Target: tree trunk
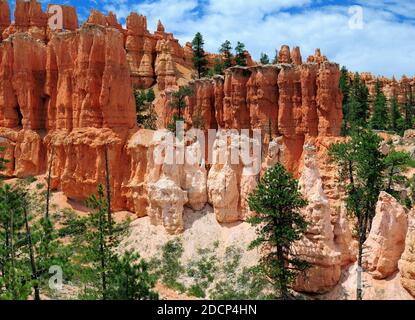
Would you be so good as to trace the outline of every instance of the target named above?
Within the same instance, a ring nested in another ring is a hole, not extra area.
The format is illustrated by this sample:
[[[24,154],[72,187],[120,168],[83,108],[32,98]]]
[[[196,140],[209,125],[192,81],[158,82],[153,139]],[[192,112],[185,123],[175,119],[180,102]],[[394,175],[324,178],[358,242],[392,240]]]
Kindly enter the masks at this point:
[[[99,223],[100,245],[100,254],[101,270],[102,300],[106,300],[107,287],[106,278],[106,273],[105,252],[104,225],[103,217],[104,215],[103,209],[101,206],[99,209]]]
[[[26,236],[28,244],[30,260],[31,264],[32,274],[32,279],[35,280],[35,284],[33,285],[34,293],[34,299],[37,300],[41,300],[40,297],[39,287],[38,280],[36,263],[34,255],[32,237],[30,228],[28,220],[28,217],[26,205],[24,203],[24,209],[23,207],[24,215],[26,232]]]
[[[112,221],[111,202],[111,198],[110,179],[109,167],[108,154],[108,147],[109,146],[105,145],[105,156],[106,176],[106,181],[107,201],[107,210],[109,229],[109,233],[111,236],[112,232]]]
[[[54,154],[54,149],[52,146],[51,154],[51,158],[49,164],[48,172],[47,187],[46,203],[46,207],[45,218],[48,219],[49,219],[49,209],[50,203],[51,185],[51,179],[52,169]]]
[[[286,278],[283,272],[280,272],[285,269],[285,261],[284,254],[282,246],[278,245],[277,246],[277,251],[278,261],[280,269],[279,280],[280,291],[281,299],[284,300],[288,300],[289,296],[288,292],[288,288]]]
[[[13,298],[17,298],[15,284],[15,262],[14,243],[14,211],[10,209],[10,248],[11,268],[11,289],[13,294]]]
[[[363,270],[362,264],[363,254],[363,245],[366,239],[366,224],[364,221],[364,217],[359,223],[359,239],[358,254],[358,258],[357,279],[357,284],[356,299],[359,300],[363,300],[363,286],[362,282]]]

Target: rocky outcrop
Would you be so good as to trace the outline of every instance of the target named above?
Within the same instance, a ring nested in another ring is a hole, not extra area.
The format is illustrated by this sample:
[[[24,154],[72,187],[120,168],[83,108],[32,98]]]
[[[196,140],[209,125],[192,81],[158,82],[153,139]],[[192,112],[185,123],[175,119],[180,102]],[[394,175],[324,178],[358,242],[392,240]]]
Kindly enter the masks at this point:
[[[261,171],[261,155],[260,140],[255,138],[251,138],[245,134],[240,134],[232,130],[220,130],[217,135],[213,146],[212,159],[212,163],[208,176],[208,190],[209,202],[213,207],[218,221],[222,223],[232,223],[244,220],[253,214],[249,209],[247,201],[249,194],[256,188],[258,181],[258,177]]]
[[[280,50],[279,52],[278,61],[281,64],[291,64],[291,54],[289,46],[285,45],[283,45]]]
[[[10,128],[23,127],[23,129],[37,130],[45,127],[45,116],[44,103],[45,95],[43,90],[46,74],[46,46],[42,43],[36,40],[27,34],[18,34],[3,41],[0,45],[1,64],[0,77],[0,89],[1,101],[0,126]]]
[[[409,214],[408,220],[409,222],[408,227],[408,231],[406,236],[405,249],[401,258],[399,262],[399,268],[401,276],[401,282],[404,288],[415,298],[415,267],[414,269],[415,261],[415,210],[412,210]]]
[[[380,84],[382,89],[382,90],[386,97],[389,102],[395,97],[400,105],[405,105],[406,103],[410,103],[411,95],[413,100],[415,96],[415,78],[409,78],[404,75],[398,80],[394,78],[390,79],[382,76],[378,77],[375,76],[370,73],[365,72],[360,74],[361,79],[365,83],[369,90],[370,96],[370,100],[373,101],[375,97],[376,91],[376,84],[378,80]],[[350,75],[351,80],[355,75]]]
[[[307,60],[308,63],[315,63],[320,64],[328,61],[327,57],[321,54],[321,50],[318,48],[317,48],[314,55],[308,57]]]
[[[64,5],[59,5],[62,11],[62,19],[63,17],[62,26],[62,30],[58,30],[58,31],[67,30],[71,31],[75,31],[77,30],[79,26],[77,13],[75,7]],[[52,12],[52,13],[56,12],[56,8],[55,10],[53,10],[54,5],[49,3],[48,8],[48,12]]]
[[[133,13],[127,17],[127,33],[125,46],[127,53],[127,59],[129,64],[130,72],[133,81],[134,87],[141,88],[148,88],[153,85],[155,78],[153,63],[153,58],[155,51],[156,41],[151,36],[147,28],[147,21],[146,17]]]
[[[106,165],[105,160],[107,152],[108,159],[113,210],[123,210],[126,206],[126,198],[122,197],[119,191],[123,182],[123,178],[129,171],[129,166],[120,166],[119,163],[127,163],[128,159],[123,151],[123,149],[127,136],[127,132],[116,132],[110,129],[86,128],[77,128],[70,132],[64,130],[53,131],[44,139],[48,148],[48,160],[52,159],[52,173],[53,185],[57,188],[61,189],[68,198],[81,201],[96,192],[98,183],[106,186]]]
[[[328,292],[339,282],[341,274],[341,266],[340,261],[341,255],[336,246],[331,218],[331,211],[328,199],[324,193],[322,181],[317,165],[316,148],[311,145],[305,145],[305,153],[304,168],[299,183],[300,188],[304,196],[309,202],[303,213],[306,220],[310,225],[303,239],[296,244],[294,250],[300,258],[310,263],[312,267],[298,277],[295,286],[296,291],[312,293],[319,293]]]
[[[302,63],[302,58],[301,54],[300,49],[299,47],[294,47],[291,55],[292,57],[292,63],[296,65],[301,65]]]
[[[7,1],[8,0],[0,0],[0,42],[2,39],[2,35],[5,29],[6,29],[10,26],[11,22],[11,18],[10,7]]]
[[[215,114],[215,107],[214,105],[215,101],[214,90],[215,88],[212,84],[211,80],[205,79],[202,79],[189,82],[189,86],[193,92],[192,96],[188,98],[188,102],[187,107],[185,111],[185,116],[189,123],[188,123],[190,127],[203,130],[207,133],[207,129],[214,129],[218,128],[217,120]]]
[[[130,138],[127,148],[131,159],[131,174],[123,186],[123,193],[127,198],[128,206],[140,216],[149,216],[153,224],[164,226],[167,232],[174,234],[182,232],[184,227],[183,222],[183,214],[185,204],[195,210],[200,210],[204,208],[207,202],[207,173],[203,157],[201,144],[190,139],[186,145],[176,140],[169,131],[156,132],[145,130],[141,130]]]
[[[247,196],[256,186],[260,170],[251,170],[263,162],[263,170],[281,160],[293,172],[298,173],[306,137],[324,137],[338,134],[341,120],[341,108],[337,105],[339,72],[337,65],[326,62],[319,64],[302,64],[300,51],[296,47],[291,54],[287,46],[280,53],[282,65],[263,66],[235,67],[227,70],[225,75],[188,82],[194,93],[187,101],[185,113],[187,128],[238,130],[246,129],[252,133],[257,128],[264,132],[265,159],[241,159],[237,165],[231,162],[217,163],[210,168],[202,165],[179,164],[177,169],[180,174],[178,178],[154,173],[166,169],[152,163],[149,156],[159,143],[134,143],[137,133],[132,87],[145,88],[157,84],[156,108],[160,128],[168,125],[174,112],[170,106],[172,92],[184,81],[179,78],[189,64],[189,45],[186,52],[160,22],[154,35],[148,31],[146,18],[132,13],[127,19],[127,29],[123,30],[112,12],[106,16],[96,11],[92,12],[86,24],[76,31],[77,21],[75,11],[64,6],[64,30],[48,31],[47,37],[41,39],[33,35],[27,27],[47,28],[38,3],[33,0],[16,6],[17,19],[0,45],[0,126],[4,128],[1,142],[9,147],[6,152],[11,161],[6,169],[8,177],[42,174],[53,156],[52,179],[53,188],[61,190],[69,197],[80,201],[95,191],[97,184],[104,181],[104,150],[107,148],[110,165],[113,209],[128,209],[142,216],[149,214],[149,206],[154,217],[162,216],[163,206],[161,199],[151,197],[147,185],[171,194],[179,207],[178,212],[167,209],[166,214],[177,217],[171,225],[156,219],[172,232],[180,229],[180,208],[185,204],[199,211],[208,201],[212,203],[219,221],[232,222],[243,220],[251,215],[246,200]],[[218,153],[192,141],[186,147],[191,154],[204,147],[207,157],[216,157]],[[25,27],[24,33],[13,34],[19,25]],[[32,154],[44,155],[28,160],[29,149]],[[2,21],[8,22],[7,14],[2,14]],[[233,132],[234,137],[241,138],[240,132]],[[225,148],[233,148],[227,139]],[[178,188],[185,192],[183,198]]]
[[[30,130],[16,130],[4,128],[0,128],[0,146],[5,148],[4,158],[10,162],[6,164],[6,168],[2,173],[3,175],[24,178],[38,175],[44,173],[46,168],[45,163],[46,148],[43,143],[42,137],[37,132]]]
[[[157,56],[155,63],[155,72],[157,79],[157,83],[160,90],[164,90],[173,87],[177,87],[177,79],[176,74],[177,72],[174,61],[173,52],[172,42],[169,40],[161,40],[157,42],[156,48]]]
[[[3,39],[7,39],[9,36],[18,32],[26,32],[30,34],[33,38],[41,40],[46,40],[46,33],[47,29],[48,15],[42,11],[41,4],[34,0],[27,1],[23,0],[16,0],[15,6],[14,17],[14,23],[5,29],[3,33]]]
[[[218,221],[222,223],[230,223],[238,221],[241,219],[240,210],[240,180],[241,168],[239,162],[239,150],[237,150],[237,145],[232,144],[232,137],[228,137],[227,132],[220,132],[218,135],[213,148],[213,165],[209,172],[207,185],[208,189],[209,203],[213,206]],[[238,139],[238,137],[234,135],[234,139]]]
[[[264,134],[267,134],[273,136],[277,135],[278,131],[278,121],[277,121],[279,109],[278,102],[279,93],[278,88],[278,69],[271,66],[266,66],[264,67],[259,67],[251,68],[251,73],[248,81],[246,84],[247,90],[246,94],[247,105],[249,112],[250,124],[250,128],[255,129],[262,129]]]
[[[382,191],[380,195],[376,210],[376,215],[373,222],[370,234],[364,245],[364,255],[363,264],[364,268],[370,272],[375,279],[384,279],[395,273],[398,269],[398,262],[405,248],[405,237],[407,233],[408,226],[407,215],[404,208],[398,202],[394,197]]]
[[[46,93],[49,97],[46,102],[48,129],[67,129],[87,127],[103,128],[133,128],[136,122],[135,115],[135,104],[131,88],[131,84],[126,56],[123,46],[123,35],[115,29],[86,24],[76,33],[62,33],[55,35],[48,44],[47,51],[47,70]]]

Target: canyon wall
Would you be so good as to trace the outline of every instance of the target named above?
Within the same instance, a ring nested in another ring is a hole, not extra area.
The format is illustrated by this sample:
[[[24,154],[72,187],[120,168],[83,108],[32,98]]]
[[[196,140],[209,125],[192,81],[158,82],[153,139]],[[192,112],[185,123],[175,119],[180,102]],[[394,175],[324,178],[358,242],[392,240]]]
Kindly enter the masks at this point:
[[[156,85],[157,97],[155,104],[160,129],[168,127],[174,111],[170,106],[173,92],[184,79],[177,78],[176,71],[190,66],[189,45],[183,48],[159,21],[156,33],[152,34],[147,30],[146,18],[135,13],[128,16],[125,30],[118,22],[114,14],[105,15],[93,10],[86,23],[79,28],[74,8],[64,6],[64,30],[51,30],[39,3],[33,0],[28,2],[18,0],[15,9],[15,21],[11,26],[7,1],[0,1],[4,10],[0,23],[3,27],[3,39],[0,44],[0,132],[9,162],[3,174],[9,177],[24,177],[44,174],[52,161],[52,187],[64,192],[71,199],[82,200],[95,191],[97,184],[105,181],[105,163],[108,159],[114,210],[131,210],[141,217],[152,211],[153,199],[142,195],[149,193],[146,170],[155,170],[150,158],[152,145],[161,143],[157,141],[131,143],[137,131],[133,88]],[[276,162],[272,158],[274,138],[278,137],[278,148],[285,150],[281,161],[299,177],[304,143],[308,138],[338,137],[342,121],[341,96],[339,89],[339,66],[319,57],[319,51],[306,64],[302,62],[300,49],[282,46],[278,65],[238,67],[227,69],[224,76],[187,82],[194,94],[188,98],[185,112],[186,128],[218,129],[226,132],[236,130],[232,135],[244,139],[238,132],[246,128],[251,134],[254,129],[262,129],[265,149],[272,156],[267,161]],[[219,221],[228,222],[242,221],[248,213],[247,206],[242,199],[252,190],[255,179],[244,174],[249,166],[221,166],[217,164],[199,173],[211,198],[195,196],[206,201],[193,206],[198,208],[210,201],[216,209]],[[219,180],[228,176],[235,180],[225,182],[236,191],[232,195],[220,191]],[[191,194],[191,179],[184,177],[177,186]],[[215,144],[203,147],[208,154],[204,160],[214,157]],[[189,196],[183,204],[199,202]],[[260,166],[266,166],[260,158]]]
[[[361,73],[360,75],[363,82],[367,85],[371,97],[374,97],[376,93],[376,82],[379,81],[383,92],[389,102],[394,97],[396,97],[399,104],[404,106],[412,97],[412,103],[415,103],[415,78],[409,78],[405,75],[400,78],[402,79],[396,80],[394,76],[392,79],[387,78],[382,76],[378,77],[375,76],[370,73]]]
[[[47,23],[47,16],[36,1],[16,1],[15,22],[11,24],[9,5],[5,0],[0,0],[0,145],[5,147],[4,157],[10,160],[1,174],[9,178],[17,177],[44,176],[51,163],[52,190],[60,190],[70,199],[82,201],[96,191],[98,183],[105,184],[106,163],[109,169],[113,211],[129,210],[139,217],[148,216],[153,224],[163,226],[169,234],[181,234],[184,229],[183,211],[186,206],[198,211],[210,203],[219,222],[224,224],[242,222],[252,215],[246,202],[247,195],[255,188],[262,173],[278,162],[283,163],[300,181],[303,194],[312,201],[303,213],[315,223],[297,245],[299,253],[316,266],[296,282],[296,290],[309,293],[327,292],[339,282],[342,268],[356,261],[356,246],[341,198],[341,190],[335,176],[336,169],[326,153],[330,145],[344,140],[339,136],[342,120],[339,65],[331,62],[318,50],[304,61],[299,48],[281,47],[278,64],[262,66],[250,60],[247,67],[233,67],[210,79],[192,80],[191,49],[188,44],[182,47],[160,21],[154,34],[148,31],[146,17],[133,13],[128,16],[125,30],[118,22],[114,14],[92,11],[86,23],[79,28],[75,8],[63,6],[63,30],[51,30]],[[367,246],[375,249],[367,261],[372,273],[385,277],[397,271],[400,255],[387,255],[388,248],[404,253],[399,264],[405,276],[402,283],[411,289],[414,277],[408,265],[413,257],[412,247],[404,246],[401,238],[383,241],[384,230],[376,227]],[[133,88],[155,88],[158,131],[138,129]],[[183,84],[189,85],[193,93],[186,101],[184,113],[186,132],[193,132],[181,140],[165,129],[171,122],[174,111],[171,105],[173,92]],[[384,212],[384,205],[380,209],[379,226],[392,220]],[[402,220],[397,226],[390,221],[390,230],[405,230]],[[259,141],[253,138],[256,129],[260,129],[263,135]],[[240,150],[239,142],[246,142],[250,150]],[[264,149],[254,157],[250,152],[260,146]],[[402,212],[398,210],[392,214],[402,219]],[[200,132],[205,133],[205,138],[195,139]],[[379,256],[386,257],[384,263],[377,262]],[[218,55],[209,55],[210,64]],[[208,135],[208,129],[218,130],[212,135]]]

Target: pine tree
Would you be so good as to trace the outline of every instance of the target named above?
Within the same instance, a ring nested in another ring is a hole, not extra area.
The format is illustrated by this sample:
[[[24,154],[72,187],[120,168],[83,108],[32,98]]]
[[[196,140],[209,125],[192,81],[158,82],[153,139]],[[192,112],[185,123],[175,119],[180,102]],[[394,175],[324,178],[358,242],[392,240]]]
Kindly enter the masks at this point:
[[[2,157],[0,157],[0,170],[3,170],[5,167],[6,160]],[[5,150],[5,148],[4,147],[0,147],[0,156]]]
[[[25,220],[22,208],[21,198],[21,194],[14,189],[9,184],[4,184],[0,189],[0,270],[1,276],[0,299],[11,300],[27,300],[31,292],[32,285],[31,282],[31,272],[22,262],[18,255],[20,251],[20,242],[24,239],[25,231],[24,233]]]
[[[130,252],[126,252],[123,256],[119,257],[114,265],[112,265],[108,274],[110,283],[107,296],[108,300],[120,300],[124,301],[129,300],[158,300],[158,295],[153,289],[158,278],[150,272],[150,265],[137,254]]]
[[[272,64],[278,64],[279,62],[279,51],[277,50],[275,50],[275,54],[274,58],[272,62]]]
[[[172,93],[172,100],[170,103],[170,107],[174,109],[176,112],[173,116],[172,122],[168,125],[168,129],[173,132],[176,132],[176,126],[177,122],[182,121],[184,121],[183,114],[186,107],[187,107],[186,98],[192,96],[193,94],[192,89],[187,86],[183,86],[179,88],[179,90]]]
[[[258,215],[248,220],[257,230],[258,238],[251,243],[250,249],[257,248],[266,248],[265,252],[256,270],[258,274],[264,274],[270,281],[273,286],[276,297],[282,299],[290,299],[289,289],[299,272],[306,270],[310,265],[304,261],[300,260],[292,249],[292,244],[296,241],[300,240],[308,226],[301,213],[300,209],[304,208],[307,204],[298,189],[298,183],[293,177],[281,164],[277,164],[276,166],[268,170],[256,189],[249,195],[248,200],[249,208]]]
[[[203,36],[198,32],[195,36],[192,42],[193,56],[193,64],[197,72],[199,80],[202,77],[206,75],[207,71],[207,69],[208,61],[207,61],[204,49],[204,43]]]
[[[219,51],[223,56],[223,69],[225,70],[231,67],[232,65],[232,59],[233,59],[231,42],[227,40],[221,45],[221,47]]]
[[[376,93],[374,103],[374,111],[371,120],[371,125],[372,129],[379,130],[385,130],[387,129],[388,121],[388,117],[387,102],[386,97],[383,92],[382,89],[381,84],[379,80],[377,80],[375,88]]]
[[[266,65],[270,64],[270,60],[268,55],[265,53],[261,53],[260,62],[262,65]]]
[[[150,88],[147,92],[146,96],[146,100],[149,104],[150,103],[154,102],[155,98],[156,98],[155,93],[153,88]]]
[[[156,130],[157,128],[156,122],[157,118],[156,114],[154,110],[153,103],[155,99],[155,94],[153,88],[151,88],[146,92],[143,90],[135,90],[134,93],[136,104],[136,110],[137,124],[145,128],[145,129]]]
[[[134,93],[136,105],[136,110],[137,124],[141,125],[144,123],[145,119],[145,115],[142,114],[145,112],[145,108],[147,100],[144,90],[135,90]]]
[[[381,140],[376,134],[369,130],[362,129],[352,133],[352,139],[349,143],[336,144],[331,147],[330,152],[331,157],[339,166],[340,181],[344,181],[346,186],[346,206],[349,214],[355,217],[357,222],[356,227],[358,234],[358,270],[357,299],[362,301],[362,264],[363,246],[371,229],[373,219],[375,215],[378,198],[380,193],[384,188],[383,184],[384,180],[383,174],[385,169],[384,157],[379,150]]]
[[[149,272],[147,263],[143,260],[139,261],[139,256],[129,253],[118,255],[116,251],[120,244],[121,239],[128,229],[128,221],[117,225],[113,220],[109,221],[107,201],[105,197],[103,186],[99,184],[97,194],[92,195],[86,202],[88,207],[93,210],[87,218],[75,218],[70,222],[70,226],[78,230],[72,236],[73,260],[77,261],[79,268],[80,281],[84,289],[81,298],[88,299],[113,300],[156,299],[157,295],[152,290],[155,284],[155,278]]]
[[[47,283],[49,278],[48,273],[50,267],[59,264],[69,277],[69,267],[68,253],[54,231],[52,220],[45,217],[44,206],[38,206],[36,197],[30,195],[23,185],[19,184],[13,187],[6,184],[0,190],[0,257],[1,273],[3,280],[3,288],[0,288],[0,295],[7,299],[27,299],[33,290],[35,300],[40,300],[40,292],[42,285]],[[43,217],[35,220],[35,214]]]
[[[236,53],[235,57],[235,61],[236,65],[241,66],[245,66],[247,65],[246,58],[246,49],[244,44],[238,41],[237,45],[235,49],[235,53]]]
[[[390,110],[391,108],[390,115],[390,129],[396,132],[397,133],[401,134],[404,129],[404,121],[400,112],[399,107],[398,101],[396,97],[393,97],[390,103]]]
[[[414,124],[414,113],[415,109],[414,96],[411,90],[410,91],[407,96],[407,100],[404,107],[405,109],[405,121],[404,130],[412,129]]]
[[[213,75],[222,75],[224,72],[224,66],[221,62],[219,58],[215,58],[214,61],[213,71]]]
[[[351,85],[350,94],[348,118],[348,123],[347,128],[351,129],[355,129],[360,127],[367,128],[367,120],[369,116],[369,107],[368,102],[369,92],[367,86],[362,82],[358,73],[356,73],[353,80]]]
[[[349,111],[350,87],[350,80],[347,68],[343,66],[341,70],[340,81],[340,88],[343,96],[342,105],[343,112],[342,135],[345,136],[348,132]]]
[[[405,152],[392,150],[385,158],[385,164],[387,172],[387,180],[386,191],[394,196],[400,201],[399,193],[393,189],[395,183],[404,185],[408,183],[408,179],[401,173],[406,171],[410,167],[415,167],[415,161],[411,157],[409,153]]]

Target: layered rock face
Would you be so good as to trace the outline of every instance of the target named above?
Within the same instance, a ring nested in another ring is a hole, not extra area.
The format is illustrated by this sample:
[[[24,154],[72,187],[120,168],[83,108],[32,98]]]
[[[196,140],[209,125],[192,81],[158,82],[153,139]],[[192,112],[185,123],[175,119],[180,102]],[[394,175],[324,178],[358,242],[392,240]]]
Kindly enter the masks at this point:
[[[312,145],[305,145],[304,168],[299,183],[300,188],[304,197],[310,202],[304,211],[304,217],[311,224],[302,240],[295,245],[295,251],[300,257],[314,266],[298,277],[295,287],[296,291],[316,293],[320,293],[327,292],[331,289],[339,282],[341,274],[341,248],[336,244],[334,230],[331,221],[331,210],[327,196],[324,192],[322,180],[318,168],[316,147]]]
[[[396,78],[389,79],[385,77],[376,77],[370,73],[363,73],[359,75],[368,88],[371,97],[374,98],[376,93],[376,82],[379,81],[381,85],[383,91],[389,102],[392,98],[396,97],[400,105],[404,105],[409,102],[410,98],[415,99],[415,78],[409,78],[404,76],[399,80],[394,79]]]
[[[404,208],[399,204],[397,200],[387,193],[382,192],[379,198],[376,211],[376,215],[373,221],[371,232],[364,246],[364,258],[363,262],[364,268],[370,272],[375,279],[384,279],[395,273],[398,269],[398,262],[405,248],[405,237],[407,233],[408,226],[407,215]]]
[[[207,173],[202,155],[202,146],[197,142],[187,141],[186,144],[176,139],[170,131],[157,132],[142,130],[132,136],[128,144],[128,149],[131,156],[132,172],[128,182],[123,187],[125,193],[129,195],[131,210],[142,216],[148,215],[154,225],[163,225],[168,233],[175,234],[181,233],[184,227],[183,218],[184,206],[188,205],[195,210],[202,210],[207,202]]]
[[[401,275],[401,282],[403,286],[411,295],[415,297],[415,235],[415,210],[413,210],[409,213],[408,222],[408,231],[405,244],[405,249],[401,258],[399,262],[399,268]]]
[[[135,122],[135,107],[132,89],[136,84],[144,88],[156,83],[161,91],[158,95],[158,108],[160,128],[169,125],[173,111],[170,105],[171,93],[180,83],[175,74],[186,64],[183,49],[160,22],[154,35],[148,32],[145,17],[132,13],[127,20],[127,29],[123,30],[111,12],[106,16],[96,11],[92,12],[87,22],[79,30],[71,31],[78,23],[70,6],[63,9],[65,30],[48,31],[48,36],[41,39],[34,36],[28,29],[24,32],[9,35],[0,45],[0,123],[2,135],[2,144],[7,146],[7,157],[11,160],[5,172],[8,176],[24,177],[43,173],[51,160],[53,188],[62,190],[70,199],[82,200],[95,191],[97,184],[105,181],[105,161],[108,157],[114,209],[128,209],[140,215],[160,216],[161,200],[146,201],[146,184],[162,190],[172,181],[188,193],[185,199],[177,189],[172,194],[179,207],[189,204],[198,211],[208,202],[213,203],[220,222],[235,222],[244,219],[251,214],[247,208],[246,197],[256,185],[258,177],[248,174],[253,164],[240,158],[241,164],[215,163],[208,173],[183,164],[185,172],[181,181],[147,180],[146,170],[135,167],[151,165],[148,159],[142,159],[142,151],[150,152],[147,146],[132,146],[131,141],[137,129]],[[338,66],[329,62],[302,64],[300,51],[297,47],[293,52],[294,64],[282,64],[270,66],[235,67],[227,70],[224,77],[218,76],[211,80],[203,79],[188,83],[195,94],[187,100],[186,129],[197,128],[203,129],[248,130],[260,129],[268,135],[265,139],[268,154],[265,163],[257,158],[255,166],[267,168],[281,159],[294,173],[299,169],[305,137],[337,135],[340,129],[341,115]],[[36,1],[18,3],[15,14],[20,17],[23,6],[28,6],[30,14],[25,18],[18,18],[10,28],[15,28],[27,20],[30,25],[39,27],[45,15]],[[215,147],[201,146],[207,157],[215,157]],[[285,151],[276,161],[276,149]],[[287,59],[291,61],[290,49],[286,47]],[[238,131],[234,136],[244,139]],[[223,138],[216,137],[218,146]],[[270,141],[278,135],[278,142]],[[226,148],[234,147],[226,141]],[[169,215],[180,216],[180,211]],[[211,197],[204,196],[207,191]]]
[[[247,53],[248,67],[232,67],[222,76],[191,81],[191,46],[182,47],[171,33],[167,33],[160,21],[154,34],[148,31],[146,17],[134,13],[128,16],[126,30],[119,24],[114,14],[93,11],[85,24],[79,29],[75,8],[62,6],[63,30],[51,30],[48,26],[48,16],[35,0],[27,1],[18,0],[15,9],[15,22],[11,25],[10,10],[6,1],[0,0],[0,146],[6,148],[3,156],[9,160],[1,174],[11,178],[44,175],[52,162],[52,189],[62,191],[68,198],[82,201],[96,191],[97,185],[106,183],[106,168],[108,164],[113,210],[128,210],[140,217],[148,216],[153,224],[163,226],[167,233],[175,235],[183,232],[185,206],[197,211],[210,204],[218,221],[224,224],[238,223],[253,215],[247,203],[247,197],[255,189],[262,174],[277,163],[282,163],[300,180],[301,190],[309,202],[303,213],[311,225],[304,238],[296,244],[297,253],[315,266],[299,278],[295,286],[296,290],[309,293],[322,293],[331,290],[339,281],[342,268],[356,261],[356,249],[342,197],[344,193],[335,178],[336,167],[329,159],[327,151],[331,144],[344,141],[339,135],[342,119],[339,66],[331,62],[318,50],[304,62],[299,48],[281,47],[277,65],[257,66]],[[384,279],[398,272],[398,261],[404,287],[415,296],[413,211],[409,220],[409,230],[406,235],[406,212],[390,195],[382,194],[371,234],[366,244],[365,265],[374,278]],[[167,130],[151,131],[137,129],[133,89],[155,87],[157,96],[155,104],[159,129],[168,127],[175,111],[171,107],[172,93],[183,84],[189,85],[194,94],[187,98],[184,113],[186,138],[176,138]],[[396,85],[385,81],[384,89],[388,97],[396,93],[401,103],[414,86],[410,78]],[[220,56],[208,55],[210,66]],[[255,139],[256,130],[261,130],[262,137]],[[363,76],[365,81],[370,82],[370,77]],[[212,135],[209,129],[217,129]]]
[[[282,136],[286,149],[284,164],[293,172],[298,172],[304,145],[306,137],[339,137],[342,119],[341,95],[338,89],[339,83],[339,68],[337,64],[324,62],[320,65],[316,63],[296,65],[288,64],[248,67],[234,67],[227,70],[224,77],[218,76],[211,80],[207,79],[198,80],[189,84],[195,94],[189,100],[189,108],[186,113],[186,124],[191,128],[195,121],[201,114],[206,128],[262,130],[269,140],[269,135]],[[170,99],[168,94],[158,101],[157,108],[160,124],[166,126],[170,121],[172,113],[167,111]]]
[[[68,197],[82,201],[96,190],[97,184],[105,182],[104,149],[108,149],[108,154],[114,198],[113,209],[124,209],[126,200],[119,193],[124,176],[130,168],[117,165],[124,160],[125,153],[123,149],[130,131],[136,129],[135,107],[126,55],[123,34],[118,30],[93,24],[87,24],[77,31],[52,32],[49,41],[43,41],[27,30],[23,33],[12,34],[0,43],[0,111],[0,121],[2,142],[7,148],[8,158],[12,161],[8,164],[6,172],[7,176],[27,177],[45,173],[48,161],[53,157],[53,187],[63,190]],[[17,3],[15,24],[9,27],[9,31],[22,25],[39,27],[43,16],[38,12],[39,4],[32,2]],[[74,25],[78,23],[71,17],[70,10],[66,10],[66,23]]]

